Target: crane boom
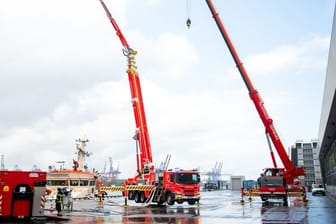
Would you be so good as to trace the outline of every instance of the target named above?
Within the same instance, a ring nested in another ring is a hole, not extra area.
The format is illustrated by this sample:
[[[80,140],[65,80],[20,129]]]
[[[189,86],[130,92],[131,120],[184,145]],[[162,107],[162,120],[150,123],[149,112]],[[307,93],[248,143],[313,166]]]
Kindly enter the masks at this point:
[[[123,47],[124,47],[123,52],[128,60],[128,67],[127,71],[132,99],[132,103],[134,114],[136,126],[135,139],[139,145],[140,149],[140,154],[137,154],[137,169],[139,174],[144,172],[147,165],[153,163],[151,147],[146,119],[143,101],[140,81],[135,60],[135,55],[138,53],[130,47],[126,39],[123,34],[103,0],[99,0],[107,15],[107,16],[116,32],[116,33],[120,40]]]
[[[103,0],[99,0],[107,15],[107,16],[115,30],[121,42],[124,47],[124,48],[129,49],[129,46],[122,32],[116,22],[112,16],[112,14],[111,14]]]
[[[137,53],[128,44],[120,29],[106,6],[103,0],[99,0],[104,9],[124,48],[123,51],[128,60],[128,67],[127,71],[132,98],[132,102],[136,126],[135,136],[137,153],[136,159],[137,167],[137,172],[136,176],[124,180],[123,186],[122,190],[126,200],[133,200],[137,203],[142,203],[149,204],[155,201],[159,206],[166,202],[169,205],[173,205],[176,200],[179,204],[187,201],[191,206],[200,201],[200,176],[198,170],[167,170],[170,158],[170,155],[167,157],[162,170],[156,170],[153,164],[152,154],[143,102],[140,82],[134,57]],[[140,148],[140,153],[138,152],[138,148]]]
[[[280,139],[278,134],[273,124],[273,121],[268,114],[265,107],[264,108],[264,103],[258,92],[254,87],[250,79],[242,62],[239,57],[223,24],[211,0],[206,0],[206,1],[211,12],[222,36],[225,41],[228,48],[230,52],[244,82],[249,92],[249,95],[254,104],[259,115],[264,125],[266,134],[270,136],[273,144],[276,149],[281,160],[286,170],[284,176],[287,183],[292,183],[294,177],[304,175],[304,170],[300,167],[295,167],[289,158],[287,154],[284,146]]]

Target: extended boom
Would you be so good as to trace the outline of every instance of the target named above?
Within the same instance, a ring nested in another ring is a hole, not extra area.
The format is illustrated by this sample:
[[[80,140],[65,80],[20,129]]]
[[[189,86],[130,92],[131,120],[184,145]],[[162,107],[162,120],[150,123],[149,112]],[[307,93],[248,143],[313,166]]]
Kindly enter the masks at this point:
[[[254,87],[249,77],[243,64],[240,59],[222,22],[211,0],[206,0],[209,8],[213,16],[219,30],[228,48],[245,84],[248,90],[250,98],[252,100],[265,128],[266,136],[270,138],[285,168],[286,169],[277,169],[276,164],[273,154],[271,154],[272,156],[273,163],[275,167],[266,169],[266,171],[272,171],[271,179],[265,179],[266,177],[263,178],[263,180],[260,179],[263,184],[264,180],[269,183],[277,178],[272,176],[280,173],[277,172],[282,170],[281,175],[282,181],[280,181],[280,185],[284,185],[281,187],[281,191],[285,191],[284,187],[287,185],[293,184],[295,178],[304,175],[304,169],[301,167],[295,167],[289,158],[276,130],[273,124],[273,121],[268,114],[265,107],[264,108],[264,103],[258,92]],[[285,199],[287,202],[287,196],[284,195]],[[271,192],[269,196],[274,196]],[[266,197],[262,198],[266,200]],[[305,189],[302,190],[305,192]]]
[[[124,181],[124,188],[117,188],[122,190],[125,197],[138,203],[147,203],[155,202],[159,204],[167,203],[169,206],[176,202],[180,203],[187,202],[190,204],[194,204],[200,200],[200,176],[198,170],[166,170],[168,165],[168,160],[163,170],[156,170],[153,164],[152,153],[149,137],[145,113],[141,89],[140,81],[135,60],[135,55],[138,53],[130,47],[121,31],[105,4],[103,0],[99,0],[115,30],[124,48],[123,51],[128,60],[128,67],[127,71],[132,99],[132,103],[136,125],[135,136],[137,152],[136,158],[137,164],[137,173],[135,176]],[[106,186],[103,190],[109,190]],[[111,189],[117,189],[112,187]]]

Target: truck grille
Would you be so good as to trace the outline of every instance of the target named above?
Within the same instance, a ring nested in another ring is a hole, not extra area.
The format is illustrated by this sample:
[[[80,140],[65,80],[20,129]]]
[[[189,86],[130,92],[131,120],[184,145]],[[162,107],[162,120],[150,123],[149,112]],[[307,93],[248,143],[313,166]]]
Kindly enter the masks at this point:
[[[194,196],[194,190],[185,190],[185,195],[188,196]]]

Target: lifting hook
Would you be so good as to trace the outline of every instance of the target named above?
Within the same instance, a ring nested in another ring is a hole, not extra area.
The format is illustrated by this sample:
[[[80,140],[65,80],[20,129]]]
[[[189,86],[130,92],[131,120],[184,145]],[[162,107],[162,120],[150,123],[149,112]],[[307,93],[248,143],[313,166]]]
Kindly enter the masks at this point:
[[[189,29],[190,29],[191,23],[191,19],[189,17],[186,22],[186,24],[188,28]]]

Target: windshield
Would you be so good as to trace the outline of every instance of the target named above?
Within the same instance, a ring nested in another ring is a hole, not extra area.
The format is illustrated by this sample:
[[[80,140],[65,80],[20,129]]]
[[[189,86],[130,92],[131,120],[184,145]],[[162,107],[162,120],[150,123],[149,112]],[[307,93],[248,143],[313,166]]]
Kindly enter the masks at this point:
[[[176,182],[182,184],[196,184],[200,182],[200,175],[197,173],[178,173],[177,175]]]

